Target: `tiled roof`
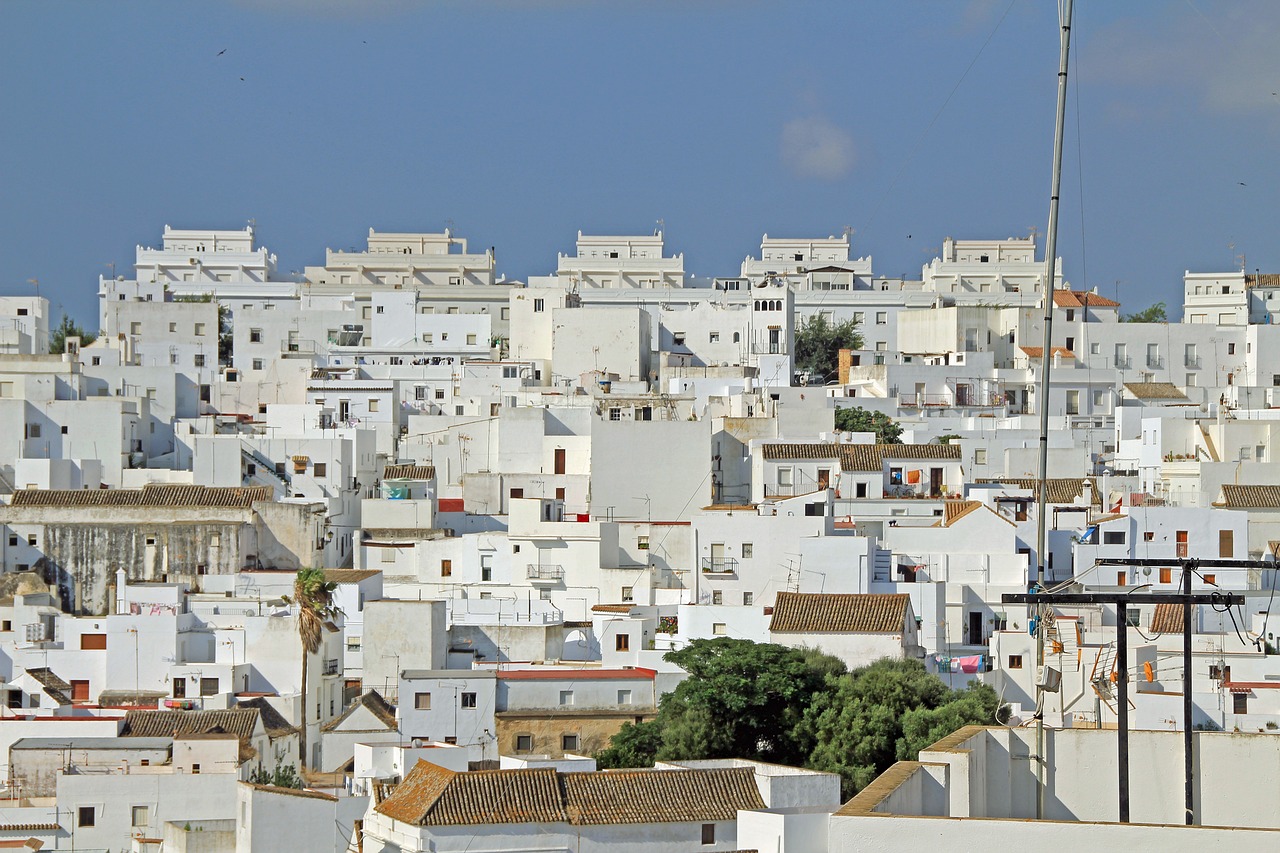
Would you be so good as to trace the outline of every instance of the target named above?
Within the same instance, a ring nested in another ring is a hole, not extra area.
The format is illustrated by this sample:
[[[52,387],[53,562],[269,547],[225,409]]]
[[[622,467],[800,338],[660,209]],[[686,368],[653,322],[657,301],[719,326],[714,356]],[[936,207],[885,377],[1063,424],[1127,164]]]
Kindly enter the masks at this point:
[[[1150,630],[1155,633],[1174,633],[1179,634],[1183,633],[1183,608],[1181,604],[1175,603],[1160,603],[1155,606],[1150,625]]]
[[[751,768],[725,768],[710,770],[648,770],[566,773],[562,776],[566,805],[573,823],[587,825],[731,821],[736,819],[739,809],[762,809],[764,805]]]
[[[339,716],[322,726],[322,731],[337,731],[345,720],[349,718],[358,708],[365,707],[387,730],[394,731],[399,727],[395,715],[395,708],[387,703],[383,697],[375,690],[369,690],[356,700]]]
[[[133,710],[126,712],[124,725],[120,737],[170,737],[182,735],[223,732],[232,734],[244,741],[252,739],[261,716],[259,709],[242,707],[228,710],[193,711],[171,710]]]
[[[961,446],[956,444],[838,444],[840,463],[843,471],[880,472],[886,459],[920,460],[961,460]]]
[[[1089,291],[1054,290],[1054,302],[1058,307],[1071,308],[1090,307],[1119,307],[1120,303]]]
[[[5,823],[0,825],[0,832],[12,832],[53,831],[58,830],[62,827],[57,823]]]
[[[1221,489],[1221,500],[1213,504],[1216,506],[1241,509],[1258,508],[1280,508],[1280,485],[1250,485],[1222,484]]]
[[[765,807],[750,768],[706,770],[639,770],[560,774],[552,768],[455,772],[421,761],[375,810],[393,819],[419,826],[562,822],[577,825],[733,821],[739,809],[757,809]]]
[[[949,500],[944,502],[944,517],[940,525],[947,527],[983,506],[980,501],[956,500]]]
[[[41,667],[42,668],[29,668],[24,671],[41,685],[44,693],[52,698],[60,705],[69,705],[73,703],[70,697],[71,685],[59,677],[49,669]]]
[[[333,569],[332,569],[324,569],[325,580],[334,583],[356,583],[383,574],[380,570]]]
[[[1175,385],[1167,382],[1147,382],[1145,383],[1125,383],[1124,388],[1138,400],[1175,400],[1188,401],[1187,395]]]
[[[435,467],[431,465],[401,464],[385,466],[383,480],[403,479],[410,480],[427,480],[434,479],[436,475]]]
[[[774,632],[804,632],[902,633],[910,600],[907,594],[821,594],[780,592],[776,596],[769,631]]]
[[[1245,287],[1280,287],[1280,274],[1245,274]]]
[[[1043,354],[1043,347],[1035,346],[1021,346],[1020,349],[1028,358],[1035,359],[1041,358]],[[1051,352],[1064,358],[1074,358],[1074,353],[1070,350],[1064,347],[1052,347]]]
[[[22,489],[13,493],[12,506],[67,507],[119,506],[148,507],[248,508],[254,503],[274,500],[273,488],[267,486],[245,487],[213,487],[194,485],[161,485],[149,484],[140,489],[106,489],[60,490]]]
[[[275,794],[316,799],[337,802],[337,797],[317,791],[243,782],[255,790]]]
[[[1082,496],[1086,479],[1092,482],[1092,478],[1050,478],[1045,481],[1047,487],[1046,502],[1050,504],[1073,504],[1077,498]],[[1021,490],[1030,490],[1034,499],[1039,497],[1039,480],[1035,478],[1003,478],[980,478],[975,481],[981,484],[998,484]],[[1101,498],[1096,487],[1091,490],[1092,494],[1092,504],[1101,506]]]
[[[631,604],[598,604],[592,606],[591,611],[599,613],[608,613],[629,614],[635,606]]]
[[[237,708],[257,710],[263,723],[264,728],[270,739],[274,740],[281,737],[297,734],[299,730],[290,724],[280,712],[263,697],[255,697],[237,702]]]
[[[830,443],[777,443],[762,445],[762,457],[766,460],[796,460],[819,459],[835,459],[838,455],[837,445]]]

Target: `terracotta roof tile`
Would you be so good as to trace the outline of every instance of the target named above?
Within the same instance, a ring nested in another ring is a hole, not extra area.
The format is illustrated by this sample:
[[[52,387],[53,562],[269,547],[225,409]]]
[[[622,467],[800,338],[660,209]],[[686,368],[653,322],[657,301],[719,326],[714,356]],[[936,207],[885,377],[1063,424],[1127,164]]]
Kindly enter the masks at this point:
[[[736,820],[738,809],[762,809],[764,805],[751,768],[726,768],[707,770],[644,770],[577,773],[566,773],[562,775],[567,810],[573,823],[587,825],[731,821]]]
[[[1071,308],[1090,307],[1119,307],[1120,303],[1089,291],[1054,290],[1054,302],[1058,307]]]
[[[1095,485],[1091,490],[1093,506],[1101,506],[1101,497],[1092,478],[1050,478],[1045,481],[1047,487],[1046,502],[1050,504],[1072,504],[1083,495],[1086,480]],[[1002,477],[1000,478],[978,478],[975,483],[984,484],[998,484],[1021,490],[1030,490],[1034,499],[1039,497],[1039,481],[1035,478],[1018,478]]]
[[[13,493],[11,504],[16,507],[30,506],[49,507],[91,507],[102,506],[227,508],[248,508],[254,503],[274,500],[274,492],[270,486],[242,487],[214,487],[191,485],[161,485],[149,484],[140,489],[106,489],[60,490],[22,489]]]
[[[255,697],[237,702],[237,708],[257,710],[262,720],[264,728],[270,739],[274,740],[281,737],[297,734],[299,729],[288,723],[287,719],[264,697]]]
[[[592,611],[599,613],[609,613],[628,614],[633,610],[635,605],[629,604],[599,604],[591,606]]]
[[[839,456],[843,471],[875,472],[882,470],[885,460],[961,460],[961,446],[956,444],[839,444]]]
[[[307,798],[317,799],[334,802],[338,801],[337,797],[317,791],[243,782],[255,790],[268,793]]]
[[[383,573],[379,570],[333,569],[324,569],[325,581],[336,583],[355,583],[375,577]]]
[[[1245,287],[1280,287],[1280,274],[1267,273],[1269,274],[1245,274]]]
[[[1175,603],[1162,603],[1156,604],[1150,624],[1150,630],[1155,633],[1174,633],[1179,634],[1183,633],[1183,609],[1181,604]]]
[[[120,737],[172,737],[181,735],[222,732],[231,733],[245,742],[253,737],[261,715],[257,708],[239,708],[227,710],[194,711],[170,710],[133,710],[126,712],[124,725]]]
[[[735,768],[708,770],[639,770],[560,774],[552,768],[455,772],[421,761],[375,810],[394,819],[415,825],[459,825],[505,823],[568,823],[576,825],[604,825],[661,822],[705,822],[734,820],[739,809],[757,809],[765,807],[750,768]]]
[[[909,606],[909,594],[820,594],[779,592],[776,597],[769,631],[782,633],[803,632],[902,633]]]
[[[1018,348],[1029,358],[1034,359],[1041,358],[1043,354],[1043,347],[1035,346],[1022,346]],[[1075,357],[1073,352],[1064,347],[1052,347],[1051,352],[1064,358],[1073,358]]]
[[[1144,383],[1125,383],[1124,388],[1135,398],[1139,400],[1167,400],[1190,401],[1185,393],[1172,383],[1164,382],[1148,382]]]
[[[957,500],[949,500],[944,502],[944,517],[940,526],[948,527],[955,522],[982,507],[984,505],[979,501]]]
[[[1221,489],[1221,499],[1213,506],[1241,509],[1259,509],[1280,508],[1280,485],[1250,485],[1222,484]]]
[[[375,690],[369,690],[355,701],[339,716],[322,726],[323,731],[335,731],[360,707],[366,708],[387,730],[394,731],[398,728],[394,707],[387,703],[385,699]]]
[[[819,459],[834,459],[838,457],[837,445],[833,443],[773,443],[762,445],[762,457],[766,460],[796,460]]]
[[[386,465],[383,476],[384,480],[402,479],[411,480],[428,480],[435,479],[436,473],[434,466],[430,465],[402,464]]]

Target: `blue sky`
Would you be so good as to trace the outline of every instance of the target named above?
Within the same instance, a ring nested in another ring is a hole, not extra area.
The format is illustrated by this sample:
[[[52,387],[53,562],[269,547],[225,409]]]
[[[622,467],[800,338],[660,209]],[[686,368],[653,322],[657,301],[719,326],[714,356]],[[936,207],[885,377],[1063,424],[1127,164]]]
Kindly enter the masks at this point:
[[[515,278],[552,272],[557,252],[571,252],[576,232],[648,233],[663,219],[669,250],[685,253],[686,269],[701,276],[734,274],[762,236],[826,236],[853,227],[855,253],[873,255],[876,274],[916,276],[944,239],[1019,236],[1046,228],[1058,38],[1053,0],[829,2],[430,0],[49,3],[8,0],[0,8],[0,193],[0,293],[29,293],[36,277],[42,293],[77,317],[96,324],[96,279],[110,261],[127,271],[137,244],[158,245],[163,226],[237,228],[252,218],[285,273],[322,261],[324,249],[360,246],[368,230],[453,230],[477,248],[496,246],[499,272]],[[1280,3],[1078,0],[1059,245],[1071,283],[1119,296],[1130,310],[1163,299],[1178,313],[1182,271],[1254,267],[1280,272],[1276,157],[1280,126]]]

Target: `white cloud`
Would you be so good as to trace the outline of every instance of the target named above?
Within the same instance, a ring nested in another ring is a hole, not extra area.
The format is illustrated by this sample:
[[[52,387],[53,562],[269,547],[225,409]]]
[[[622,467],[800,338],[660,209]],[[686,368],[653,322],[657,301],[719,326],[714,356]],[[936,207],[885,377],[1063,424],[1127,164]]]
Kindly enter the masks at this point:
[[[793,119],[783,126],[780,141],[780,152],[783,164],[797,176],[825,180],[836,180],[847,176],[852,170],[855,160],[855,149],[851,134],[822,115],[812,115],[807,117]]]

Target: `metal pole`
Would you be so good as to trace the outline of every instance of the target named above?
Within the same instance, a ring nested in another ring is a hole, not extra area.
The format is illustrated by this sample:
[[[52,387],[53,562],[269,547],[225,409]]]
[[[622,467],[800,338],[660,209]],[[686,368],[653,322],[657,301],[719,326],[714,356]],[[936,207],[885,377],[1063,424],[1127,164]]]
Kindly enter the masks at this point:
[[[1117,673],[1118,701],[1117,705],[1118,725],[1117,738],[1118,760],[1118,793],[1119,823],[1129,823],[1129,770],[1128,715],[1127,604],[1122,600],[1117,605],[1118,630]]]
[[[1044,306],[1044,322],[1038,404],[1040,411],[1039,462],[1039,486],[1037,500],[1037,538],[1036,543],[1037,583],[1043,590],[1045,581],[1047,531],[1046,526],[1050,369],[1052,362],[1052,325],[1056,276],[1056,250],[1064,129],[1065,123],[1070,35],[1072,16],[1072,0],[1063,0],[1060,23],[1060,58],[1049,219],[1047,235],[1044,283],[1042,290]],[[1037,819],[1043,819],[1045,805],[1044,690],[1037,685],[1036,747]],[[1037,607],[1036,653],[1038,680],[1045,664],[1044,617],[1048,607],[1041,605]]]
[[[1192,606],[1189,600],[1183,602],[1183,703],[1184,725],[1183,742],[1184,752],[1185,816],[1186,826],[1195,824],[1194,799],[1194,765],[1192,679]],[[1182,568],[1182,593],[1188,597],[1191,593],[1191,583],[1194,561],[1189,561]]]

